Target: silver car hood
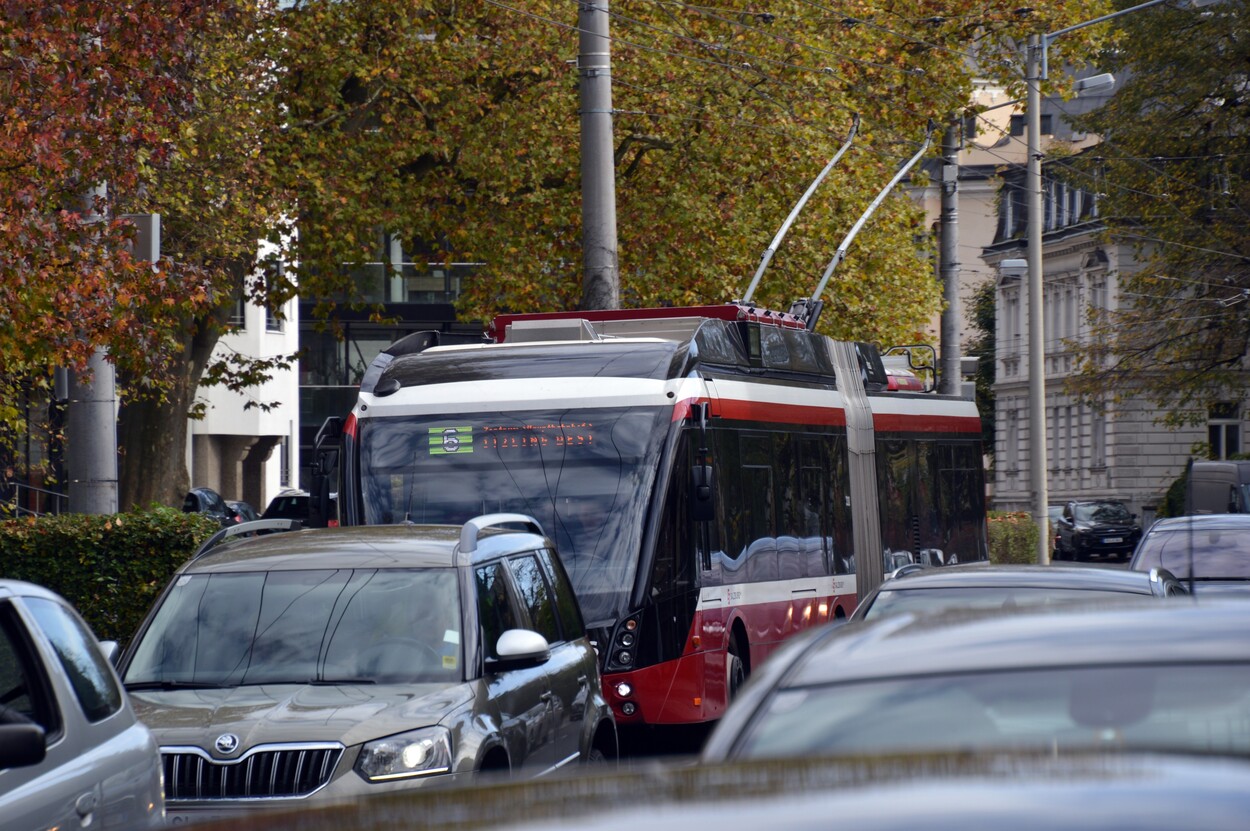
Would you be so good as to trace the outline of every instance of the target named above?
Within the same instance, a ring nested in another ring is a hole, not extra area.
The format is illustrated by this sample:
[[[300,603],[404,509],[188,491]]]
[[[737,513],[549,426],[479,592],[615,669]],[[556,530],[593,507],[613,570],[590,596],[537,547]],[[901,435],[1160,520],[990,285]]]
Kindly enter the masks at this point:
[[[407,730],[439,723],[445,716],[472,701],[473,683],[453,684],[315,686],[282,684],[215,689],[160,691],[137,691],[130,694],[136,715],[151,731],[161,746],[195,746],[220,756],[213,748],[218,736],[230,732],[239,738],[237,750],[222,758],[232,758],[257,745],[294,742],[337,741],[348,747]]]

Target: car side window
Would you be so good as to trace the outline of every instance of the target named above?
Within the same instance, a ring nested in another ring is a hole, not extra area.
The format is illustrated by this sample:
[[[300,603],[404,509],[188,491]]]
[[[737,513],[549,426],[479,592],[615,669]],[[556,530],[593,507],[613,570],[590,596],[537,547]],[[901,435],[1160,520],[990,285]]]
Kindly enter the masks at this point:
[[[48,739],[60,732],[60,717],[51,688],[34,645],[11,603],[3,600],[0,604],[0,723],[20,723],[26,719],[43,727]]]
[[[561,640],[556,617],[555,607],[537,557],[532,554],[510,558],[509,565],[521,596],[521,601],[528,611],[533,629],[545,637],[550,644]]]
[[[579,606],[573,589],[560,561],[550,550],[542,549],[538,554],[549,582],[554,592],[555,602],[565,640],[575,640],[586,632]]]
[[[498,640],[504,631],[521,627],[509,595],[502,563],[492,563],[475,569],[475,578],[484,652],[487,658],[498,658],[497,649]]]
[[[122,705],[122,693],[93,635],[80,620],[57,602],[41,598],[27,598],[25,602],[43,632],[51,643],[68,678],[85,716],[91,722],[98,722],[118,711]]]

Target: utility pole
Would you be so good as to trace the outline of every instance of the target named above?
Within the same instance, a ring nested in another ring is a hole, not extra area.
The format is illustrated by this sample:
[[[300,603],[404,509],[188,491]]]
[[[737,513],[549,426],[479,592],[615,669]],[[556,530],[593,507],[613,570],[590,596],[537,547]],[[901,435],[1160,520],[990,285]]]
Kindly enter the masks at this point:
[[[1027,113],[1026,136],[1028,157],[1026,161],[1026,185],[1029,344],[1028,353],[1030,454],[1030,482],[1034,519],[1039,529],[1037,561],[1042,566],[1050,563],[1050,547],[1048,513],[1048,463],[1045,376],[1043,238],[1043,218],[1041,130],[1041,85],[1044,48],[1041,37],[1032,34],[1027,44]]]
[[[583,242],[583,282],[581,308],[585,310],[615,309],[620,307],[620,289],[618,263],[615,194],[615,171],[608,0],[580,0],[579,5],[579,55],[578,60],[580,107]]]
[[[86,374],[70,376],[67,395],[66,425],[68,496],[68,511],[72,513],[95,514],[112,514],[118,511],[118,468],[117,461],[115,373],[104,348],[97,347],[89,360]],[[84,195],[83,223],[102,223],[106,217],[98,208],[105,203],[107,186],[100,183]]]
[[[945,308],[941,316],[940,331],[941,366],[939,392],[951,395],[959,394],[962,385],[961,362],[961,349],[959,341],[961,314],[959,292],[960,265],[958,261],[958,183],[960,140],[960,123],[953,119],[944,132],[942,148],[939,265],[940,278],[944,289]]]

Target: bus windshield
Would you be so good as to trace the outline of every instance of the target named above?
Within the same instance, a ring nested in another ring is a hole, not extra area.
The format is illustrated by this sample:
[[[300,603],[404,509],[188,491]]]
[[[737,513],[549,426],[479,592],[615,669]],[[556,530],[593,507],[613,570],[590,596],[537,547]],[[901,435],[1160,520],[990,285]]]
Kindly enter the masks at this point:
[[[375,418],[362,421],[359,434],[362,501],[366,525],[404,522],[459,524],[479,514],[514,511],[536,517],[554,543],[575,587],[588,626],[607,624],[623,615],[635,577],[645,515],[664,438],[667,410],[657,407],[481,413]]]

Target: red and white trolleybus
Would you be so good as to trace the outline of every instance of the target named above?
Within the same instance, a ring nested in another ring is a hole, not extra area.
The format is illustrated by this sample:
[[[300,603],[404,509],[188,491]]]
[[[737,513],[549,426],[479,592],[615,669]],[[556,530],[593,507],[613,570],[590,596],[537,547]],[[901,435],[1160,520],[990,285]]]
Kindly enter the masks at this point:
[[[788,637],[815,624],[846,616],[883,574],[911,561],[935,565],[987,558],[980,422],[972,400],[892,385],[875,347],[835,341],[807,330],[800,318],[728,304],[702,307],[499,316],[481,345],[436,345],[428,332],[408,337],[378,356],[362,381],[359,400],[340,430],[338,507],[341,524],[454,523],[495,511],[526,513],[540,520],[575,584],[585,618],[599,649],[606,692],[621,725],[698,723],[717,719],[748,672]]]

